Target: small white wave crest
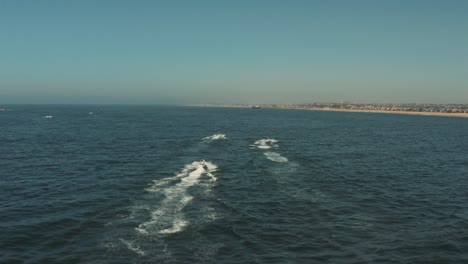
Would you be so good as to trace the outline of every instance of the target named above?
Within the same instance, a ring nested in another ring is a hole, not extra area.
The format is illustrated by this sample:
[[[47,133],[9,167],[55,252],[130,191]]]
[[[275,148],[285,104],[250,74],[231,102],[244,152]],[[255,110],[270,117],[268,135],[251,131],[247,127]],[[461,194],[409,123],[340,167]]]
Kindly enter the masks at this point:
[[[202,139],[206,141],[211,141],[223,139],[226,139],[226,135],[224,134],[213,134],[215,135],[208,136]]]
[[[288,162],[288,159],[282,156],[278,153],[274,152],[266,152],[263,154],[267,157],[266,158],[272,161],[277,162],[283,163],[284,162]]]
[[[188,225],[188,222],[184,220],[180,219],[176,219],[173,223],[172,227],[167,228],[159,231],[160,234],[172,234],[180,232]]]
[[[133,242],[129,241],[126,240],[121,238],[122,239],[119,239],[128,249],[138,254],[139,255],[144,256],[145,254],[145,253],[139,246],[135,246]]]
[[[278,147],[278,145],[276,143],[279,141],[277,140],[267,138],[269,139],[261,139],[254,142],[254,145],[258,147],[256,148],[263,149],[269,149],[273,147]]]

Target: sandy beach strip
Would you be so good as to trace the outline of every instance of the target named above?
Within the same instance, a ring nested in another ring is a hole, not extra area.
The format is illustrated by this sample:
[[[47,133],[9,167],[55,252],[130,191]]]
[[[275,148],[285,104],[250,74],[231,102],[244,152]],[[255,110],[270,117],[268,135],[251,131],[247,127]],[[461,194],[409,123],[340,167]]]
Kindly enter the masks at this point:
[[[295,107],[283,106],[277,107],[261,106],[261,108],[268,109],[275,109],[298,110],[322,111],[348,112],[365,113],[371,113],[394,114],[417,115],[431,116],[454,117],[461,117],[468,118],[468,113],[456,113],[434,112],[428,112],[406,111],[399,111],[377,110],[365,110],[349,109],[327,108],[315,108]],[[251,108],[250,106],[242,105],[192,105],[190,106],[207,107],[218,107],[239,108]]]
[[[433,116],[454,117],[463,117],[468,118],[468,113],[455,113],[433,112],[428,112],[406,111],[397,111],[375,110],[358,110],[348,109],[322,108],[290,108],[293,109],[311,110],[322,111],[327,111],[348,112],[352,112],[373,113],[394,114],[418,115]]]

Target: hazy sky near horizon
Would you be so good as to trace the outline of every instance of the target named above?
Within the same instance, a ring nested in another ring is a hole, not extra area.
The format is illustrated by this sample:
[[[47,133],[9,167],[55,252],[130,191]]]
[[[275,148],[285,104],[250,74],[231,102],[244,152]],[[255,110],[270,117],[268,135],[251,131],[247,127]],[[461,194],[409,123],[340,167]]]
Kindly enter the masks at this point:
[[[278,0],[198,1],[100,1],[0,0],[0,103],[116,103],[177,104],[216,103],[305,103],[333,101],[415,103],[468,103],[468,0],[424,0],[284,1]]]

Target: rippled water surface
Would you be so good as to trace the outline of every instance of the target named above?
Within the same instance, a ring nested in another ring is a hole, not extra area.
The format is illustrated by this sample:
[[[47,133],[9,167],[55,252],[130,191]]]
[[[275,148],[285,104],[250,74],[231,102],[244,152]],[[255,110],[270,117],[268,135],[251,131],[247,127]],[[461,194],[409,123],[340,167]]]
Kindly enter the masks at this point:
[[[468,263],[468,119],[445,117],[285,110],[135,106],[8,106],[12,110],[0,112],[0,263]]]

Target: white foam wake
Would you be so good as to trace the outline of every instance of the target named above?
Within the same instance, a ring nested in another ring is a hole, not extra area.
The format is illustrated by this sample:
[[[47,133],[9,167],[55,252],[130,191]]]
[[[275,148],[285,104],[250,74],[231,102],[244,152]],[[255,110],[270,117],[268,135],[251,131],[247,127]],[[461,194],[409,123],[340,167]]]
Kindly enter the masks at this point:
[[[272,139],[262,139],[254,142],[254,144],[258,147],[256,148],[265,149],[270,149],[272,147],[277,147],[279,146],[275,144],[279,141],[278,140]]]
[[[135,246],[133,242],[122,239],[119,239],[128,249],[142,256],[146,254],[145,253],[139,246]]]
[[[216,177],[211,173],[217,170],[217,165],[207,161],[204,166],[199,162],[192,162],[191,164],[187,164],[178,175],[153,182],[151,187],[146,189],[148,192],[162,191],[165,196],[158,209],[152,212],[150,220],[139,225],[136,229],[138,231],[142,234],[152,234],[156,233],[163,234],[173,234],[183,231],[189,224],[182,212],[183,208],[192,201],[193,197],[188,194],[187,190],[188,188],[198,184],[202,176],[205,175],[209,177],[211,182],[216,181]],[[172,182],[179,180],[178,184],[168,187],[167,186]]]
[[[266,152],[263,154],[267,157],[266,158],[272,161],[277,162],[283,163],[284,162],[288,162],[288,159],[282,156],[278,153],[274,152]]]
[[[224,134],[213,134],[215,135],[208,136],[202,139],[206,141],[211,141],[223,139],[226,139],[226,135]]]

